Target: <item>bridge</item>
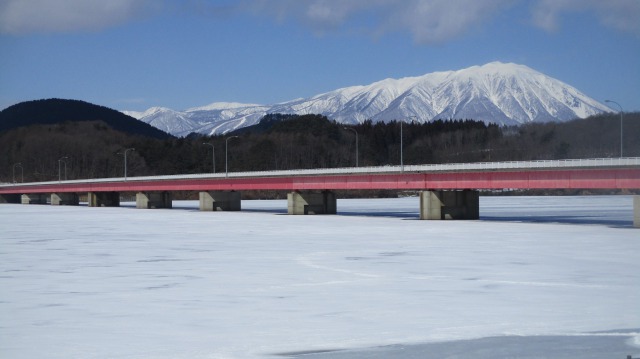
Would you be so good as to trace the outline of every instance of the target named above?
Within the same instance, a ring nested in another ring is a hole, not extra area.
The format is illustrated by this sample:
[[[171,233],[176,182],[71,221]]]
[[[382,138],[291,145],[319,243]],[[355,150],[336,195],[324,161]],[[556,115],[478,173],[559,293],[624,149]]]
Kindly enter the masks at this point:
[[[241,191],[254,190],[275,190],[288,191],[288,214],[335,214],[337,209],[335,190],[420,190],[420,218],[433,220],[448,219],[479,219],[479,190],[529,189],[599,189],[640,190],[640,157],[541,161],[495,162],[371,167],[223,173],[93,179],[46,182],[0,184],[0,203],[46,204],[59,205],[78,205],[80,194],[86,194],[89,207],[120,206],[120,193],[136,193],[136,208],[172,208],[172,191],[199,191],[200,209],[204,211],[237,211],[241,209]],[[634,226],[640,227],[640,196],[634,196]]]

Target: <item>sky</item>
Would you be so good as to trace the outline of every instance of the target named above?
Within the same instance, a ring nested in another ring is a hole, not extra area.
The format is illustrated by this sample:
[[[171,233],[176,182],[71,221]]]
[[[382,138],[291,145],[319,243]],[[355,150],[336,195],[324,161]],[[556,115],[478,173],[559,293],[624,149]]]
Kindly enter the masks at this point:
[[[496,61],[523,64],[575,87],[597,101],[614,100],[626,111],[640,111],[640,0],[236,0],[0,0],[0,109],[24,101],[46,98],[78,99],[120,110],[142,111],[155,106],[183,110],[216,102],[271,104],[307,97],[344,87],[369,84],[383,79],[417,76],[437,71],[457,70]]]

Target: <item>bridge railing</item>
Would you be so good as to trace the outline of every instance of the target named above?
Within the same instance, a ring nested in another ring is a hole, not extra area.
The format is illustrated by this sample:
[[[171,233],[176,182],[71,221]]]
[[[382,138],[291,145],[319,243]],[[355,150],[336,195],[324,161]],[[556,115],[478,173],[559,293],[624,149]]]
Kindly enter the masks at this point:
[[[340,168],[304,169],[269,171],[234,172],[149,176],[121,178],[107,178],[24,183],[16,184],[0,184],[0,187],[27,186],[61,183],[69,184],[80,183],[93,183],[164,180],[193,179],[221,179],[228,178],[275,177],[326,175],[370,174],[391,173],[421,173],[467,171],[529,170],[536,169],[598,168],[615,167],[633,167],[640,166],[640,157],[628,157],[624,158],[607,158],[523,161],[493,162],[463,163],[393,166],[356,167]]]
[[[363,174],[372,173],[379,173],[416,172],[420,173],[483,170],[487,171],[494,170],[517,169],[534,169],[547,168],[551,169],[562,168],[616,167],[640,166],[640,157],[630,157],[628,158],[571,159],[565,160],[508,161],[509,162],[489,162],[467,163],[439,164],[392,166],[358,167],[338,168],[285,170],[279,171],[244,172],[235,172],[227,174],[230,177],[255,177],[311,175],[352,174],[359,173]]]

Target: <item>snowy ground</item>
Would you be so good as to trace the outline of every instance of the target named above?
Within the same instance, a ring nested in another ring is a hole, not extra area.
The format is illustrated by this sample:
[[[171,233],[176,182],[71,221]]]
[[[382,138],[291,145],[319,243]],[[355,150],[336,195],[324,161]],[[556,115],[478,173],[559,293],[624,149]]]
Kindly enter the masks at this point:
[[[106,208],[0,205],[0,358],[136,358],[283,358],[316,351],[332,351],[301,356],[312,358],[590,358],[599,351],[613,358],[640,357],[640,259],[640,229],[632,229],[632,199],[628,196],[585,197],[481,197],[481,221],[418,221],[418,198],[371,200],[338,200],[338,216],[287,216],[286,201],[243,201],[243,212],[198,212],[196,202],[175,202],[173,210],[139,210],[132,207]]]

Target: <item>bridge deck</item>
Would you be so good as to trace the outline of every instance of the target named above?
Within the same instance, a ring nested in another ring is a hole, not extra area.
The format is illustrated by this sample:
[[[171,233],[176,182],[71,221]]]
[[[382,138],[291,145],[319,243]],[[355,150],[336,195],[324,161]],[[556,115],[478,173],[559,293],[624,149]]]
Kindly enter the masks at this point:
[[[480,163],[436,165],[406,166],[402,167],[396,166],[256,172],[240,172],[224,174],[199,174],[79,180],[0,185],[0,194],[40,193],[55,192],[101,192],[172,191],[185,190],[189,191],[242,190],[347,190],[372,189],[563,189],[640,189],[640,158],[621,158],[617,159],[600,159],[549,161]]]

